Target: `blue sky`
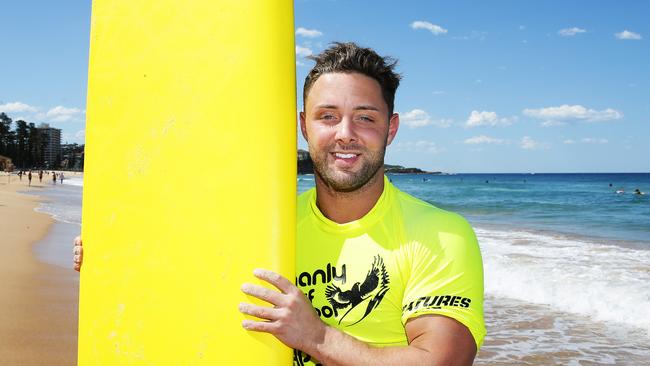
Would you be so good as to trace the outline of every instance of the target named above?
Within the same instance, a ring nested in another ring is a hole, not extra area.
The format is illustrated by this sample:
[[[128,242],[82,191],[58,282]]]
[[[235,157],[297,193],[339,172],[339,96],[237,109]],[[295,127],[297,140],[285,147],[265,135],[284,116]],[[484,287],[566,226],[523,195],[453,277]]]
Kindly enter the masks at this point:
[[[650,71],[650,26],[647,20],[650,3],[643,1],[439,1],[396,1],[296,0],[295,5],[298,96],[304,77],[313,63],[302,56],[322,51],[331,41],[353,41],[399,59],[398,71],[404,76],[394,104],[402,119],[401,130],[387,153],[386,162],[448,172],[646,172],[650,169]],[[90,1],[0,1],[3,25],[0,31],[0,109],[12,117],[38,123],[45,122],[63,130],[63,140],[83,143],[90,15]],[[299,139],[299,146],[305,148],[305,142]]]

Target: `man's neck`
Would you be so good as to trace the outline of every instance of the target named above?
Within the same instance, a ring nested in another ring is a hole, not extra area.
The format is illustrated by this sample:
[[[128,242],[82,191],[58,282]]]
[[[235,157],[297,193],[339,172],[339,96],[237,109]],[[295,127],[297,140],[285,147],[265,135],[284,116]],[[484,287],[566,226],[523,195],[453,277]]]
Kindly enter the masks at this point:
[[[375,205],[384,190],[384,172],[383,167],[370,179],[366,185],[352,192],[339,192],[332,190],[316,173],[315,175],[317,198],[317,205],[323,215],[334,222],[341,224],[357,220],[366,215]]]

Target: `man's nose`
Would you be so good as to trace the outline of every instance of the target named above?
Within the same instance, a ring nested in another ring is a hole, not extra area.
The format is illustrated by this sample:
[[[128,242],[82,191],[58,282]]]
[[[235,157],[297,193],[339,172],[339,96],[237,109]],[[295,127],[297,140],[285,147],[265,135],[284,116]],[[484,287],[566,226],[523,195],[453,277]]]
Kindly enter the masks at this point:
[[[336,140],[345,143],[349,143],[357,140],[354,123],[350,117],[344,117],[341,121],[337,126]]]

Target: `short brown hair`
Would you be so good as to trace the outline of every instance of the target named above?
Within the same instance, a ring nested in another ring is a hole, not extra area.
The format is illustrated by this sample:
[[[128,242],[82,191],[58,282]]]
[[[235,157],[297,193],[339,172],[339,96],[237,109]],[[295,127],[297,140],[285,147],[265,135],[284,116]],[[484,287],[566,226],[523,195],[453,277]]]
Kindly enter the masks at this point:
[[[381,57],[373,50],[369,48],[363,48],[352,42],[343,43],[341,42],[336,42],[316,56],[309,56],[308,58],[317,62],[305,79],[303,91],[303,109],[306,105],[307,96],[311,87],[321,75],[328,73],[350,73],[357,72],[372,78],[376,80],[380,85],[382,91],[382,95],[388,107],[389,116],[393,114],[395,93],[399,85],[401,76],[394,71],[397,60],[391,57]]]

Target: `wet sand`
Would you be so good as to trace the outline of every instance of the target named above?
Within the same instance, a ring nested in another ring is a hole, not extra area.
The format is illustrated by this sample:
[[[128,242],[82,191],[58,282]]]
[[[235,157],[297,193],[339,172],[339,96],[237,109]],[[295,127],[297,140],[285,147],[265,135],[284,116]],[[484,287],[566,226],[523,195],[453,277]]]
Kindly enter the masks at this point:
[[[47,234],[53,222],[49,215],[33,211],[40,201],[37,192],[52,183],[44,177],[43,183],[38,183],[38,177],[34,176],[31,188],[27,186],[27,177],[20,180],[13,174],[10,179],[5,173],[0,173],[0,351],[0,362],[4,365],[75,365],[77,346],[78,284],[76,272],[38,261],[35,257],[32,246]]]
[[[645,331],[641,329],[626,328],[618,324],[599,322],[584,316],[557,311],[546,305],[528,303],[516,300],[487,296],[485,303],[485,316],[488,333],[483,346],[474,364],[495,366],[544,365],[574,365],[578,366],[595,365],[650,365],[650,342]]]

